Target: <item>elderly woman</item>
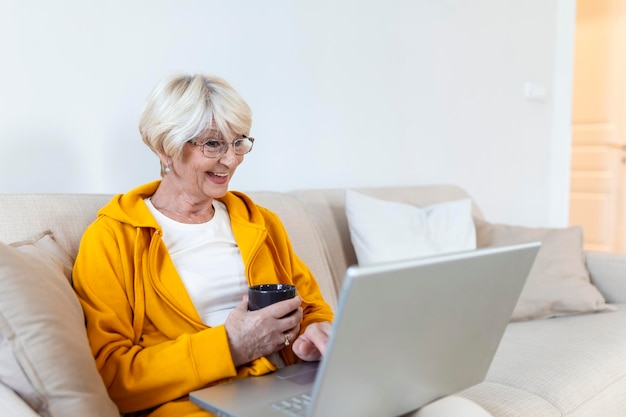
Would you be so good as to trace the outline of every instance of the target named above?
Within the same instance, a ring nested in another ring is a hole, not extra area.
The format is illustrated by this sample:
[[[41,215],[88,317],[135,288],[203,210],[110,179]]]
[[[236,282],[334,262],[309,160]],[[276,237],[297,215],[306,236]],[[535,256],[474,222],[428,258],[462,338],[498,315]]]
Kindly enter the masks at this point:
[[[139,416],[209,416],[189,401],[188,394],[194,390],[233,379],[268,373],[285,364],[320,359],[330,332],[332,313],[309,269],[294,253],[286,232],[277,215],[257,205],[243,193],[228,191],[228,185],[238,166],[253,148],[254,140],[250,135],[251,111],[243,99],[223,79],[199,75],[183,75],[167,80],[157,87],[149,99],[140,122],[140,132],[145,143],[160,159],[161,179],[115,197],[103,208],[83,236],[73,273],[73,283],[85,313],[88,337],[98,368],[111,396],[121,412]],[[298,296],[256,311],[248,311],[247,290],[249,286],[269,282],[291,284],[297,287]]]

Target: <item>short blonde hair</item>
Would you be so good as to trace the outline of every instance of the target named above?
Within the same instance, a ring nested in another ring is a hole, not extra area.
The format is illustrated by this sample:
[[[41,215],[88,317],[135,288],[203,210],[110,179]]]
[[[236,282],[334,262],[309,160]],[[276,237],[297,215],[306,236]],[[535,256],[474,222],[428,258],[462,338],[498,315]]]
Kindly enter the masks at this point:
[[[180,74],[162,81],[153,91],[149,97],[139,123],[139,129],[143,140],[153,152],[179,158],[186,142],[203,134],[215,126],[224,137],[239,135],[249,135],[252,119],[251,109],[230,84],[218,77],[199,74]]]

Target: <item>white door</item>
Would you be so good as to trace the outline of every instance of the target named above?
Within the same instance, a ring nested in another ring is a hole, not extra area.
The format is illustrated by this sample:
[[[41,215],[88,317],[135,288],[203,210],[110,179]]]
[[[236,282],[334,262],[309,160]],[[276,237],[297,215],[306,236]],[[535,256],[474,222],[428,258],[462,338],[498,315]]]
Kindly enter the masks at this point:
[[[626,0],[578,0],[575,49],[572,136],[572,163],[570,201],[570,225],[583,225],[585,236],[585,249],[626,253],[626,162],[625,158],[626,130]]]

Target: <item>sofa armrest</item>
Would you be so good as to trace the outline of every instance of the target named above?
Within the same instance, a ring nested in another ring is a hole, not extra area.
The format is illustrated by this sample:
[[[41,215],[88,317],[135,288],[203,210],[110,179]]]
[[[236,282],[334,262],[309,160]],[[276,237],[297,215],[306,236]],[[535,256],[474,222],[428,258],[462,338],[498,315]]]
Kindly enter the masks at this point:
[[[599,252],[586,252],[586,263],[593,283],[603,295],[608,303],[626,303],[626,254],[607,253]]]
[[[2,416],[11,417],[39,417],[15,392],[3,384],[0,383],[0,408]]]

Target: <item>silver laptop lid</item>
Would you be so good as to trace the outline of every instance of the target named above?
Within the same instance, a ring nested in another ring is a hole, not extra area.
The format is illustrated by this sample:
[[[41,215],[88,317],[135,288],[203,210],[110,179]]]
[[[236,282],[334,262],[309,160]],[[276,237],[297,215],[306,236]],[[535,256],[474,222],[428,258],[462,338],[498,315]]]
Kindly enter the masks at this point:
[[[493,248],[407,261],[349,268],[340,297],[334,329],[314,387],[312,417],[343,416],[398,416],[414,410],[440,397],[452,394],[480,382],[484,379],[520,294],[539,248],[538,242]]]

